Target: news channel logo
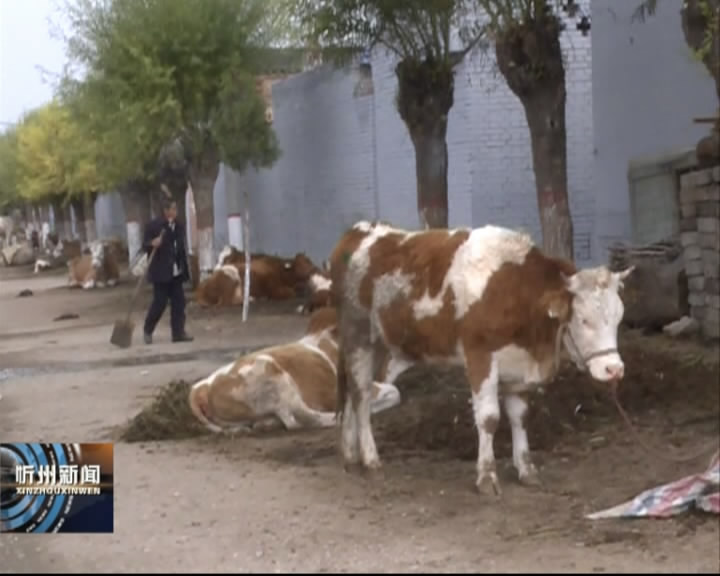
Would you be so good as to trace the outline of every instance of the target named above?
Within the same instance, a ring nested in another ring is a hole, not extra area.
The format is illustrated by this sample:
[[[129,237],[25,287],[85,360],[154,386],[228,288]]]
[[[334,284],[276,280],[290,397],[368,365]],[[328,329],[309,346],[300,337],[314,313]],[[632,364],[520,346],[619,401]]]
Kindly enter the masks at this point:
[[[112,533],[114,528],[113,467],[113,443],[2,443],[0,447],[0,532],[21,533],[60,533],[65,532]]]

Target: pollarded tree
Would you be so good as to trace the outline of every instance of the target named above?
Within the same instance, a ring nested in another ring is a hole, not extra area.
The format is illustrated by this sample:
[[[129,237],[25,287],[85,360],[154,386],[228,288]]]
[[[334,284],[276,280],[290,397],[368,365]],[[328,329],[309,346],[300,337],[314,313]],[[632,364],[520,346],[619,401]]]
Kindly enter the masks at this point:
[[[9,213],[13,209],[21,207],[22,202],[17,185],[17,128],[13,126],[9,128],[0,134],[0,214],[4,215]]]
[[[222,161],[238,173],[242,173],[249,167],[255,169],[271,167],[280,156],[280,150],[275,133],[265,116],[265,104],[259,92],[255,78],[249,73],[239,73],[226,78],[219,95],[222,103],[212,120],[217,129],[216,133],[222,152]],[[245,256],[244,291],[242,318],[243,322],[247,320],[249,306],[251,257],[249,248],[250,228],[249,200],[247,187],[245,187],[245,205],[243,221],[243,244]],[[238,132],[243,132],[246,136],[241,139],[234,138]]]
[[[489,30],[494,39],[497,64],[510,89],[522,103],[530,131],[533,163],[540,222],[545,252],[557,256],[573,259],[573,228],[567,188],[566,101],[565,66],[559,36],[565,28],[563,11],[575,15],[578,6],[571,0],[476,0],[489,17]],[[586,33],[588,22],[584,18],[579,26]]]
[[[92,140],[88,139],[75,121],[69,110],[57,101],[53,101],[27,114],[18,130],[18,188],[22,197],[36,204],[51,203],[56,219],[57,231],[60,236],[67,235],[66,205],[73,201],[79,229],[84,227],[86,239],[91,240],[96,236],[94,216],[88,210],[93,208],[95,199],[100,189],[100,182],[97,173],[97,150]]]
[[[225,130],[211,120],[221,112],[223,87],[229,78],[253,66],[251,45],[269,4],[262,0],[126,0],[75,0],[68,11],[72,32],[68,45],[71,59],[83,68],[79,81],[94,83],[93,91],[103,97],[95,100],[100,126],[107,126],[109,117],[116,120],[115,129],[103,129],[102,140],[106,155],[111,156],[115,151],[136,161],[121,164],[127,182],[147,174],[148,166],[155,168],[161,150],[168,144],[180,141],[189,158],[189,177],[194,191],[197,210],[200,269],[205,272],[213,268],[214,187],[223,153],[219,130]],[[246,136],[242,129],[232,137],[241,141]]]
[[[417,189],[417,207],[420,225],[424,227],[448,227],[448,155],[446,138],[449,112],[454,102],[454,75],[456,66],[483,40],[483,29],[470,0],[318,0],[289,0],[293,16],[287,18],[288,24],[306,29],[310,43],[329,53],[351,53],[381,45],[399,59],[395,69],[398,82],[397,109],[409,132],[415,150]],[[454,39],[461,47],[453,51]]]
[[[57,204],[67,197],[63,187],[64,181],[62,159],[56,136],[63,132],[62,124],[63,120],[58,106],[50,104],[33,110],[26,114],[18,125],[17,136],[17,188],[20,195],[25,201],[41,209],[40,219],[44,221],[46,217],[44,208],[51,204]]]

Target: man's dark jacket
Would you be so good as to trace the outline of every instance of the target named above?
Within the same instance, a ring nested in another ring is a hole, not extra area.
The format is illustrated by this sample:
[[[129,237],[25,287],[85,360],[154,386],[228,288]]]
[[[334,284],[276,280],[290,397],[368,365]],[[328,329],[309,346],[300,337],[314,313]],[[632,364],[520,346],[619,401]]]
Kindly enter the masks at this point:
[[[175,221],[174,231],[170,229],[169,221],[161,217],[152,220],[145,226],[143,245],[149,258],[152,250],[151,241],[155,238],[164,230],[163,238],[148,269],[148,281],[152,283],[167,283],[173,280],[173,266],[176,262],[180,270],[180,277],[184,283],[189,280],[189,269],[186,248],[186,236],[185,229],[179,221]]]

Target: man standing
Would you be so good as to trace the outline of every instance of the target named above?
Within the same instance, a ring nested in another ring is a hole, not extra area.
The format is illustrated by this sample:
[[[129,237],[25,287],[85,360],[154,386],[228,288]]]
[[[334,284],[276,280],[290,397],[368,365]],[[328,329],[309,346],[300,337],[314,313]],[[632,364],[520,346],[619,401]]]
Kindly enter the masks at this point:
[[[183,283],[189,280],[189,270],[185,242],[185,229],[177,220],[177,204],[171,199],[164,199],[162,203],[163,215],[149,222],[145,228],[143,245],[149,257],[152,249],[157,247],[155,255],[148,269],[148,279],[153,285],[153,300],[147,313],[144,325],[144,339],[146,344],[152,344],[152,335],[157,324],[164,312],[170,299],[172,342],[188,342],[194,339],[185,332],[185,301]]]

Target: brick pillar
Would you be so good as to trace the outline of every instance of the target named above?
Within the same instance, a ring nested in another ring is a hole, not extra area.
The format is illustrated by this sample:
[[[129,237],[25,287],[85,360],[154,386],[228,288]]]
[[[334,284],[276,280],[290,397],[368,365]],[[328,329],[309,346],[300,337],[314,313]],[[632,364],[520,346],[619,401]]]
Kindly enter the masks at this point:
[[[700,322],[703,334],[708,338],[715,339],[720,338],[720,165],[716,167],[690,172],[681,177],[680,203],[682,217],[680,226],[686,274],[688,279],[690,314]]]

